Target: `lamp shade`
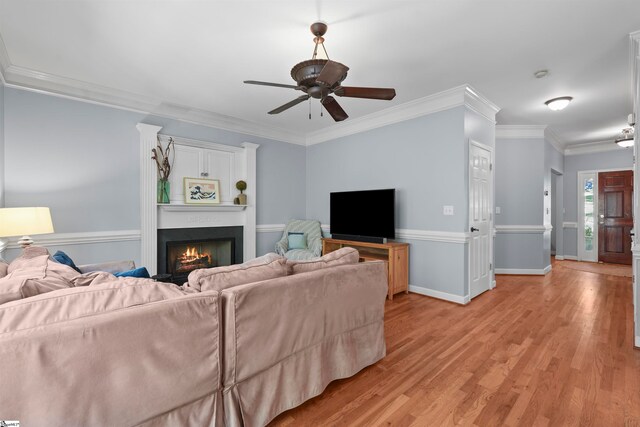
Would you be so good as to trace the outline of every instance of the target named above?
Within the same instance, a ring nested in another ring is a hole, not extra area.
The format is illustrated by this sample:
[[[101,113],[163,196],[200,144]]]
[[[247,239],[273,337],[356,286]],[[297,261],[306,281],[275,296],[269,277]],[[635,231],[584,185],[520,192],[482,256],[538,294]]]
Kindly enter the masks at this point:
[[[0,237],[21,236],[53,233],[54,231],[49,208],[45,207],[25,207],[21,208],[0,208]]]

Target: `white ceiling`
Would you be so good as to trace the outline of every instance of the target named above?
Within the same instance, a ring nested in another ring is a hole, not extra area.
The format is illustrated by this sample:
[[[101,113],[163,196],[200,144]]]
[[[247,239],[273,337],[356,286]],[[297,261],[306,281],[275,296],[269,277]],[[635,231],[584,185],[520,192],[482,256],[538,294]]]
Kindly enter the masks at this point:
[[[317,101],[313,102],[313,120],[308,119],[309,106],[306,102],[274,117],[265,113],[301,94],[289,89],[245,85],[241,81],[251,79],[292,84],[290,69],[296,63],[311,57],[313,45],[308,26],[319,18],[329,24],[325,45],[331,58],[344,63],[351,68],[344,85],[394,87],[398,94],[392,102],[384,101],[337,98],[352,119],[467,83],[503,109],[498,113],[498,124],[519,125],[548,125],[565,145],[612,139],[626,124],[626,117],[632,110],[628,33],[640,30],[640,1],[543,1],[539,0],[345,1],[301,0],[275,1],[220,1],[84,0],[66,1],[0,0],[0,34],[12,66],[160,100],[164,103],[184,105],[297,132],[309,133],[335,124],[327,114],[321,118]],[[570,95],[575,99],[563,112],[551,112],[543,104],[548,98]],[[533,72],[540,69],[550,69],[549,77],[535,80]]]

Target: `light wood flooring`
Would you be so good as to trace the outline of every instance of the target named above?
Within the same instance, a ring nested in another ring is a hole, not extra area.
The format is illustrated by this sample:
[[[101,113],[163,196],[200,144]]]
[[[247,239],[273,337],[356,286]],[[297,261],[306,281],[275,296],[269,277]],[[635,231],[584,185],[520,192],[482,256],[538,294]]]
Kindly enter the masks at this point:
[[[275,426],[319,426],[323,425],[406,426],[476,425],[481,426],[562,426],[566,425],[597,426],[640,425],[640,350],[633,348],[632,287],[630,278],[573,270],[556,264],[548,276],[498,276],[497,288],[478,297],[464,307],[415,294],[397,295],[392,302],[387,301],[385,327],[388,354],[383,360],[350,378],[332,382],[323,394],[281,415],[271,423]]]

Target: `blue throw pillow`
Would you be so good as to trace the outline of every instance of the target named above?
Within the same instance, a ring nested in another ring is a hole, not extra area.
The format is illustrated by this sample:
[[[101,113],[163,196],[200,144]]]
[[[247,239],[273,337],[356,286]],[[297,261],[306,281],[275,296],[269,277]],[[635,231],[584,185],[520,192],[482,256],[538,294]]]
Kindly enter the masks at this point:
[[[115,273],[114,276],[119,277],[124,277],[145,278],[150,278],[148,271],[145,267],[140,267],[135,269],[127,271]]]
[[[77,267],[73,261],[65,252],[61,251],[57,251],[52,257],[56,262],[66,265],[72,268],[79,273],[81,273],[80,269]]]
[[[288,232],[288,250],[299,249],[307,249],[307,241],[306,237],[304,233],[300,233]]]

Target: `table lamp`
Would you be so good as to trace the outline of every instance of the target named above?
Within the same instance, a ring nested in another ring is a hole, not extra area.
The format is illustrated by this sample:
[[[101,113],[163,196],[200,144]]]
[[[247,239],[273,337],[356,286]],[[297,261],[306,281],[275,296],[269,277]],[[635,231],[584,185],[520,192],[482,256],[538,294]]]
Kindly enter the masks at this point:
[[[23,248],[30,246],[33,242],[29,235],[47,234],[54,232],[49,208],[45,207],[22,207],[20,208],[0,208],[0,237],[22,236],[18,243]]]

